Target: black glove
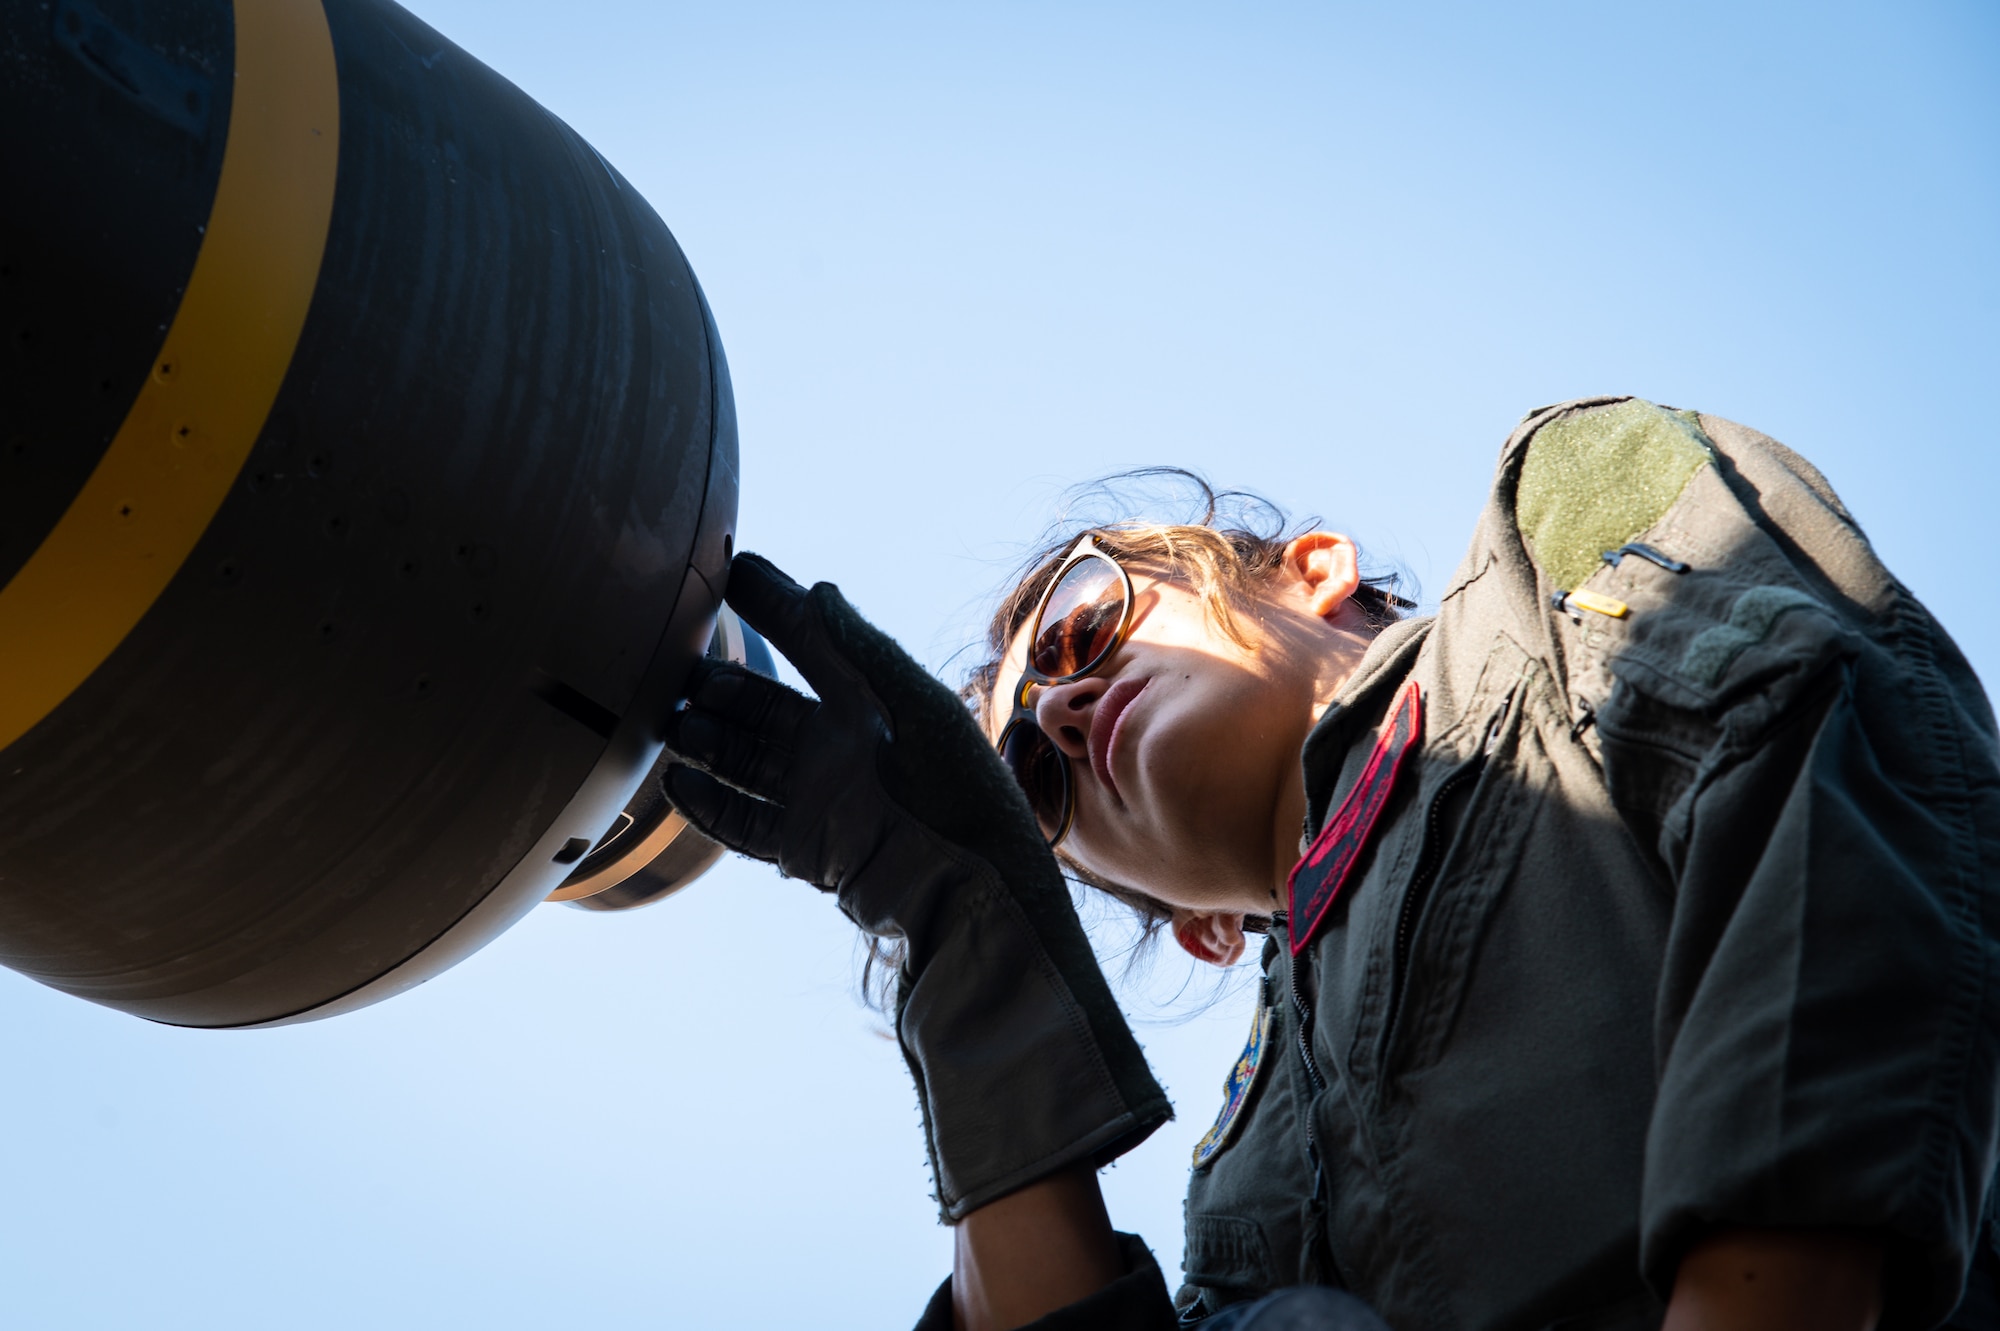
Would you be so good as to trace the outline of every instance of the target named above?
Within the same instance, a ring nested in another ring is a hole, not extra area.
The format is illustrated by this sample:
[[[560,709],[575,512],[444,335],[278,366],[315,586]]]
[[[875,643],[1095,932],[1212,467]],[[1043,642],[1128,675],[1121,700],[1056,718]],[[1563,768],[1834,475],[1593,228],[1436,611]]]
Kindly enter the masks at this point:
[[[744,553],[731,566],[727,602],[805,675],[818,701],[728,662],[699,663],[667,739],[672,752],[698,767],[671,765],[664,784],[676,808],[710,838],[836,893],[840,908],[869,933],[906,940],[896,1006],[898,1036],[918,1086],[940,1204],[948,1221],[1074,1163],[1106,1164],[1171,1117],[1171,1109],[1110,993],[1074,912],[1066,884],[1022,793],[960,700],[886,636],[862,619],[831,583],[803,589],[762,558]]]

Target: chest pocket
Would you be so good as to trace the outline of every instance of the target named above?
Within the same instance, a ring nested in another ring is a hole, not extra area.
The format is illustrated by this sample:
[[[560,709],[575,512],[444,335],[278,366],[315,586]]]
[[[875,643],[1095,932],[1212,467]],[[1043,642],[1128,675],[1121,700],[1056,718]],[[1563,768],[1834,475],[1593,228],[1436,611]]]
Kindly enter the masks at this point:
[[[1394,907],[1377,923],[1376,956],[1386,970],[1388,999],[1375,1040],[1378,1066],[1393,1076],[1433,1062],[1448,1036],[1487,917],[1516,869],[1525,835],[1547,784],[1533,713],[1553,714],[1541,666],[1503,635],[1489,654],[1470,702],[1458,721],[1432,744],[1413,813],[1419,819],[1413,851],[1398,859],[1403,881]]]

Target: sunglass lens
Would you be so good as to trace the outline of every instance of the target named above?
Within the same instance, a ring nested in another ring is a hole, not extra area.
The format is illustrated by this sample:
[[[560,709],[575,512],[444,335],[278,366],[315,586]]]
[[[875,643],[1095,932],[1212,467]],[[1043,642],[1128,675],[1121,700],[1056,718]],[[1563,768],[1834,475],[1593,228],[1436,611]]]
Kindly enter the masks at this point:
[[[1125,583],[1116,566],[1107,558],[1091,557],[1079,560],[1064,573],[1049,597],[1036,624],[1030,659],[1036,671],[1051,679],[1079,674],[1096,666],[1114,645],[1125,609]]]
[[[1003,734],[1000,747],[1001,756],[1026,795],[1045,836],[1053,837],[1065,823],[1069,793],[1069,777],[1064,758],[1038,727],[1025,721],[1016,721]]]

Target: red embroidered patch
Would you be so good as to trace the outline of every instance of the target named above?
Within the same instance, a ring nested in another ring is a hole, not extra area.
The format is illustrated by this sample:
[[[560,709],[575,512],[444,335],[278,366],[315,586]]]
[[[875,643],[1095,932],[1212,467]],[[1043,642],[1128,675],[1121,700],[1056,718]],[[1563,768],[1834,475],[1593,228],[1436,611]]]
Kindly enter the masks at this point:
[[[1413,680],[1404,688],[1361,775],[1336,812],[1330,817],[1288,878],[1292,954],[1297,957],[1310,943],[1344,887],[1390,794],[1405,757],[1422,733],[1422,707],[1419,689]]]

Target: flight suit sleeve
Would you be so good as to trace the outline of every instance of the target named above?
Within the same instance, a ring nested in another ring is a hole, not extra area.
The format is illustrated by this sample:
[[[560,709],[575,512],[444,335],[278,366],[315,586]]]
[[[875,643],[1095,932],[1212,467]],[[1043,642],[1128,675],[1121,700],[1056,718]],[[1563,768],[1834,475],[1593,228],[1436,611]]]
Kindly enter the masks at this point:
[[[1645,1161],[1641,1255],[1648,1281],[1665,1297],[1684,1253],[1705,1234],[1731,1227],[1839,1228],[1879,1235],[1886,1247],[1884,1328],[1925,1328],[1945,1320],[1957,1302],[1979,1235],[1985,1187],[1994,1174],[2000,1006],[2000,741],[1981,685],[1940,626],[1879,564],[1815,471],[1771,441],[1706,417],[1717,450],[1642,540],[1667,561],[1633,557],[1596,569],[1584,585],[1630,607],[1623,617],[1568,607],[1564,655],[1614,801],[1639,840],[1655,850],[1673,904],[1653,1032],[1659,1078]]]
[[[1122,1233],[1116,1235],[1128,1272],[1111,1284],[1085,1298],[1050,1313],[1026,1326],[1022,1331],[1174,1331],[1178,1319],[1156,1259],[1139,1236]],[[916,1327],[916,1331],[953,1331],[951,1282],[948,1277],[934,1294]]]

